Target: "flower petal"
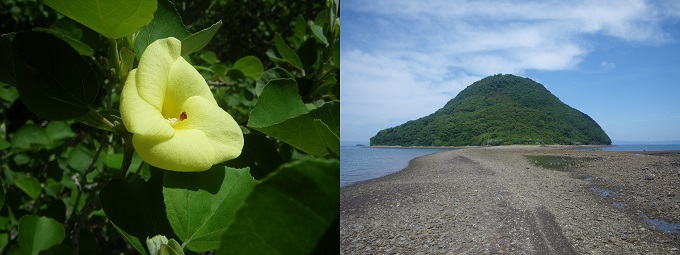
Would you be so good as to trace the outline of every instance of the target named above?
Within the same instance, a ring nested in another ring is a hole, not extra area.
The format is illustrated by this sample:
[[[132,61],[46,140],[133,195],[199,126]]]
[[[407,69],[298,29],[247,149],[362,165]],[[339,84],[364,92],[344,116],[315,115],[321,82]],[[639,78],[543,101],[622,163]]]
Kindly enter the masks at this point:
[[[135,84],[137,69],[130,72],[121,93],[120,104],[121,117],[125,126],[129,132],[150,138],[159,139],[167,139],[173,136],[175,131],[165,118],[161,114],[158,110],[141,98],[138,93],[136,84]]]
[[[181,113],[180,109],[182,105],[189,97],[196,96],[202,97],[211,102],[217,107],[217,104],[211,91],[205,80],[196,69],[183,58],[179,57],[174,63],[170,70],[163,108],[162,112],[165,117],[177,116]]]
[[[178,58],[181,58],[181,43],[178,39],[170,37],[171,38],[160,39],[155,41],[148,46],[140,59],[138,69],[143,71],[136,76],[137,88],[140,96],[147,102],[153,106],[160,112],[162,109],[168,81],[168,77],[172,66]]]
[[[195,96],[187,99],[182,107],[182,111],[186,112],[187,118],[175,126],[176,130],[194,129],[202,131],[210,142],[215,152],[214,165],[235,158],[239,156],[243,147],[244,141],[243,135],[239,126],[231,116],[216,104],[199,96]]]
[[[133,135],[133,146],[142,159],[151,165],[164,169],[183,172],[189,172],[204,171],[210,168],[214,164],[215,152],[210,142],[204,133],[199,130],[189,129],[185,130],[178,130],[172,138],[166,140],[148,139],[137,134]]]

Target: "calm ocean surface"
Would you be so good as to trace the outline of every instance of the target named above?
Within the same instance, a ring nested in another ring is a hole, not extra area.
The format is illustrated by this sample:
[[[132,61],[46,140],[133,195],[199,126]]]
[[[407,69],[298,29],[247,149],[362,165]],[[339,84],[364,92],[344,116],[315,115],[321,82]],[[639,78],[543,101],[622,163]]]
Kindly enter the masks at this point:
[[[646,145],[617,145],[602,147],[601,149],[605,151],[657,151],[676,150],[680,150],[680,144],[648,144]],[[581,148],[581,150],[590,150],[593,148]]]
[[[414,158],[434,153],[451,150],[451,148],[376,148],[348,146],[341,146],[340,154],[340,186],[346,186],[360,181],[377,178],[403,169],[408,166],[408,162]]]
[[[380,148],[345,146],[341,146],[340,186],[346,186],[361,181],[381,177],[398,171],[408,166],[408,162],[414,158],[434,153],[451,150],[451,148]],[[609,151],[650,151],[673,150],[680,150],[680,144],[673,144],[671,145],[618,145],[602,147],[602,150]],[[583,148],[583,150],[590,150],[594,148]]]

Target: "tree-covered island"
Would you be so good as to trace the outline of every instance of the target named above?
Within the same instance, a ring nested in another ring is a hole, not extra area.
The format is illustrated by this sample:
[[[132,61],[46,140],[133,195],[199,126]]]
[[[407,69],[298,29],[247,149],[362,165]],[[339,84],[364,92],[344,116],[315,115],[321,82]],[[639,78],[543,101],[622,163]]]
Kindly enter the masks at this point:
[[[401,125],[379,131],[370,141],[371,146],[452,146],[530,144],[561,144],[576,145],[611,144],[610,138],[591,117],[563,103],[542,85],[528,78],[507,74],[497,74],[475,82],[462,91],[442,108],[427,116],[407,122]]]

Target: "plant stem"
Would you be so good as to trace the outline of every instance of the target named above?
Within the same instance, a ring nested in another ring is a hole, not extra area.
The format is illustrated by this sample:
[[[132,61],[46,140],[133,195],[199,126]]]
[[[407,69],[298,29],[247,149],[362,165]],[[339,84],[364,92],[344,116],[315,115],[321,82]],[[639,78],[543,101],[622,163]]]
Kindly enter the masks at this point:
[[[109,39],[109,44],[110,42],[109,49],[109,65],[113,67],[115,71],[114,77],[118,77],[117,76],[120,70],[120,65],[121,67],[119,52],[117,42],[115,39]]]
[[[121,135],[123,142],[124,152],[120,175],[121,178],[124,178],[130,167],[133,154],[134,154],[134,148],[132,145],[132,134],[128,133]]]

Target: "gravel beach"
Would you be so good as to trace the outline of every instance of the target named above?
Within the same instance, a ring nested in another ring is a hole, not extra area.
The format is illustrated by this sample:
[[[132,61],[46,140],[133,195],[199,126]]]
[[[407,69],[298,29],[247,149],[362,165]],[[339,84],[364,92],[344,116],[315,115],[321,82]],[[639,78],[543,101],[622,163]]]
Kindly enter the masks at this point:
[[[460,149],[425,156],[412,160],[407,168],[391,175],[341,188],[341,213],[340,242],[342,254],[680,254],[680,188],[680,152],[628,152],[580,151],[568,146],[503,146],[497,147]],[[552,162],[553,158],[561,160],[563,164]]]

